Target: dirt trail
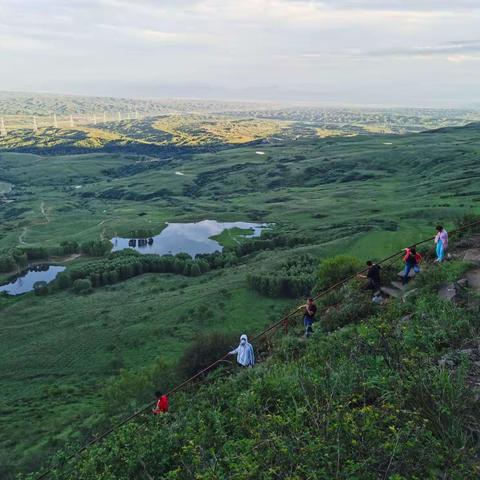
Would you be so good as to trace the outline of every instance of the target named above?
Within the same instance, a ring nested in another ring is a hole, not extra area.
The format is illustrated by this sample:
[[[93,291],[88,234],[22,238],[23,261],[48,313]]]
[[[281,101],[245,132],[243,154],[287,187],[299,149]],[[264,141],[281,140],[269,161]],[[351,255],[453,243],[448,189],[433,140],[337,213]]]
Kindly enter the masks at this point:
[[[26,243],[23,239],[25,236],[28,230],[28,228],[26,227],[24,227],[21,234],[19,235],[18,240],[21,245],[26,245]]]
[[[50,219],[48,216],[47,212],[45,208],[45,203],[46,202],[42,201],[40,206],[40,210],[42,215],[45,219],[46,220],[46,224],[50,223]]]
[[[74,260],[82,256],[82,254],[78,253],[74,254],[72,254],[67,257],[61,258],[61,262],[64,263],[66,263]]]
[[[41,216],[43,216],[45,220],[44,224],[49,224],[51,220],[48,215],[47,210],[45,206],[45,202],[43,200],[40,205],[40,210]],[[25,245],[28,243],[24,241],[25,234],[26,236],[28,229],[28,227],[24,227],[20,235],[19,234],[18,240],[21,245]]]
[[[105,240],[106,231],[106,227],[104,227],[101,232],[100,235],[100,240],[103,241]],[[99,226],[103,225],[106,221],[106,219],[99,222],[97,226]]]

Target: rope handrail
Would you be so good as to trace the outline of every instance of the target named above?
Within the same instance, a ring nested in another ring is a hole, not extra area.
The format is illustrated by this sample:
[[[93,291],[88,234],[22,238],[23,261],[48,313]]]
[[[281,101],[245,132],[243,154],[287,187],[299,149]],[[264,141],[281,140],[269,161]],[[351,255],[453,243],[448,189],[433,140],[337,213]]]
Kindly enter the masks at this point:
[[[79,449],[64,460],[63,467],[72,460],[77,457],[90,447],[99,442],[124,425],[154,406],[156,402],[153,401],[136,411],[101,434],[88,442]],[[231,354],[228,351],[226,354],[181,383],[165,393],[165,395],[170,396],[182,389],[187,385],[225,360]],[[285,324],[291,318],[304,308],[304,305],[300,305],[286,315],[280,320],[271,325],[251,339],[252,343],[262,337],[275,328]],[[368,267],[359,271],[346,277],[327,288],[321,291],[313,298],[317,300],[322,297],[360,275],[368,271]],[[450,232],[450,236],[480,224],[480,219],[462,226]],[[376,264],[382,264],[404,253],[405,248],[380,260]],[[54,471],[54,467],[51,467],[34,480],[42,480]],[[422,245],[435,239],[436,235],[415,243],[412,246]]]

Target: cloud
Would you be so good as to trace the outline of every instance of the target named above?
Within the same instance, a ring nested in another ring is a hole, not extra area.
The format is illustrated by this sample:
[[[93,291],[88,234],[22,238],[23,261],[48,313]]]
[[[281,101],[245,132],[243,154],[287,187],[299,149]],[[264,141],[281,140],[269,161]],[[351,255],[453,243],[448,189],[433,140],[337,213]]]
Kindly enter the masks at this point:
[[[203,92],[222,95],[240,91],[244,94],[290,96],[305,92],[305,96],[348,95],[350,100],[356,96],[365,102],[365,91],[374,98],[383,84],[388,91],[398,85],[399,91],[414,93],[419,81],[430,87],[431,95],[445,96],[434,80],[438,78],[456,94],[477,96],[479,88],[470,79],[480,77],[478,25],[480,21],[480,2],[476,0],[88,0],[42,0],[40,9],[38,0],[0,0],[0,46],[2,61],[1,89],[25,89],[30,86],[26,80],[33,77],[43,89],[91,93],[112,91],[135,95],[155,92],[186,95],[190,87],[192,95]],[[372,78],[379,83],[369,91]],[[409,80],[414,76],[418,81],[414,86]],[[192,78],[197,86],[189,86]]]
[[[39,41],[26,37],[21,37],[17,35],[12,35],[4,34],[0,33],[0,51],[9,52],[36,52],[47,49],[51,47],[48,43]]]
[[[141,40],[158,45],[178,45],[193,44],[197,45],[201,43],[212,41],[212,37],[209,34],[182,32],[163,31],[150,28],[140,28],[107,24],[98,24],[97,27],[110,32],[115,32],[116,35],[126,36]]]
[[[425,45],[397,48],[370,50],[364,50],[357,48],[329,51],[306,52],[301,54],[301,58],[312,59],[323,59],[327,57],[348,58],[352,59],[381,58],[409,58],[416,59],[443,58],[449,61],[458,63],[472,60],[478,60],[480,53],[480,40],[477,39],[464,41],[450,41],[443,44],[435,45]]]
[[[480,54],[480,40],[470,40],[468,41],[450,41],[443,44],[435,45],[428,45],[414,46],[407,48],[390,49],[370,51],[365,54],[366,56],[379,57],[396,57],[425,58],[442,57],[450,60],[455,58],[459,59],[463,58],[465,62],[469,58],[475,58],[475,54]]]
[[[314,0],[312,3],[325,7],[340,9],[376,10],[407,11],[432,11],[437,10],[456,11],[478,9],[479,5],[477,0],[387,0]],[[304,0],[288,0],[292,3],[308,3]]]

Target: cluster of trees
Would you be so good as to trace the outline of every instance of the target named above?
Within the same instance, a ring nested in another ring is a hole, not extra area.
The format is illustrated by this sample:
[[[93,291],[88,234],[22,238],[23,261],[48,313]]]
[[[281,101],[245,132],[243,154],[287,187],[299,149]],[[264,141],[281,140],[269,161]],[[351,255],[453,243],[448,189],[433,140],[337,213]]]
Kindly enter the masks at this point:
[[[155,255],[143,255],[135,251],[129,249],[112,253],[107,257],[98,261],[87,263],[69,273],[64,272],[57,277],[57,284],[60,289],[66,289],[73,286],[75,293],[85,293],[94,288],[109,284],[113,284],[148,272],[161,273],[170,273],[193,277],[198,276],[210,270],[232,265],[238,263],[238,259],[232,252],[224,254],[218,252],[198,257],[194,260],[187,253],[180,253],[174,256],[170,255],[161,256]]]
[[[111,250],[112,246],[110,242],[105,240],[90,240],[81,244],[75,241],[62,241],[59,246],[51,247],[20,247],[10,252],[0,254],[0,272],[9,272],[20,269],[25,268],[29,262],[41,260],[48,260],[50,257],[68,255],[79,253],[91,256],[98,257],[103,256]]]
[[[257,274],[251,274],[247,276],[248,287],[264,295],[272,297],[283,297],[296,298],[307,295],[310,293],[316,281],[315,271],[317,266],[317,260],[311,255],[306,254],[288,260],[284,262],[272,272],[260,272]]]
[[[25,268],[28,262],[26,254],[18,251],[15,251],[11,253],[5,253],[0,255],[0,272],[5,273],[9,273],[19,269]]]
[[[314,237],[307,235],[271,234],[273,233],[264,232],[260,238],[255,238],[234,247],[233,250],[238,256],[243,256],[257,251],[266,250],[272,250],[278,248],[293,247],[297,245],[309,244],[314,243],[315,239]]]

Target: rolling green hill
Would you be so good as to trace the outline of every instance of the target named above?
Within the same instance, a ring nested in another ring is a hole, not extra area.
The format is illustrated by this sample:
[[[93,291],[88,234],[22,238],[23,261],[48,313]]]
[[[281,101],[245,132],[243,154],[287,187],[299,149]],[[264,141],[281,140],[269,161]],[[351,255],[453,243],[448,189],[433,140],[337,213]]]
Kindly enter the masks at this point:
[[[473,124],[467,127],[398,136],[371,136],[290,141],[242,146],[199,152],[172,145],[166,154],[98,151],[79,155],[40,155],[14,151],[0,152],[0,252],[10,254],[15,248],[54,247],[65,241],[107,240],[113,236],[143,229],[159,233],[167,222],[186,222],[203,220],[267,222],[273,224],[269,237],[283,240],[263,246],[258,242],[238,256],[238,261],[196,277],[173,274],[147,273],[112,285],[96,288],[88,295],[77,295],[73,291],[53,289],[45,298],[31,294],[13,298],[1,297],[0,376],[2,385],[1,422],[4,471],[36,469],[47,456],[70,441],[79,441],[108,423],[111,412],[106,388],[123,368],[133,373],[161,362],[172,369],[184,351],[202,332],[222,332],[236,336],[241,331],[254,332],[278,317],[296,301],[285,297],[271,298],[248,288],[248,275],[280,271],[284,262],[309,253],[316,264],[326,257],[341,252],[351,253],[362,259],[380,257],[432,233],[432,226],[440,221],[449,228],[460,215],[480,212],[480,126]],[[83,256],[67,262],[67,272],[101,260]],[[225,244],[232,241],[225,233]]]
[[[273,354],[253,369],[219,369],[195,390],[172,396],[170,412],[159,417],[147,413],[117,430],[103,442],[93,446],[72,463],[61,466],[67,452],[58,455],[51,478],[73,480],[165,478],[178,480],[197,479],[316,479],[432,479],[444,478],[474,480],[480,475],[478,432],[478,356],[479,313],[478,294],[464,292],[458,304],[439,299],[436,290],[443,282],[459,279],[467,266],[454,262],[424,272],[405,302],[391,301],[387,306],[364,308],[368,299],[352,285],[341,292],[342,305],[332,317],[339,319],[346,310],[350,315],[348,324],[328,335],[320,331],[307,341],[299,337],[300,327],[273,340]]]

